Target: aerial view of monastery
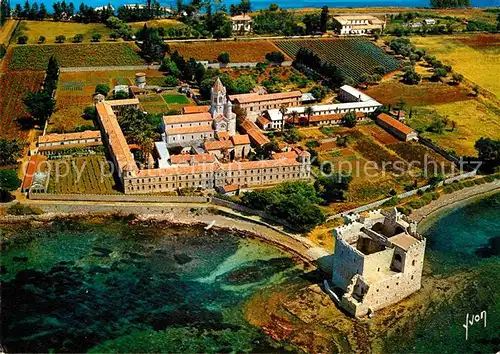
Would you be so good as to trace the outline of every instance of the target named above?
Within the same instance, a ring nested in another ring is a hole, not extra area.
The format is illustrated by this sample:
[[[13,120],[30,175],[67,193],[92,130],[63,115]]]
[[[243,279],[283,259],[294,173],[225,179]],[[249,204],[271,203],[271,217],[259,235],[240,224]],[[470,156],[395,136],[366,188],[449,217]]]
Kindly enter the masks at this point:
[[[500,5],[498,0],[322,0],[265,2],[254,0],[88,0],[0,0],[0,353],[8,353],[434,353],[500,353]]]

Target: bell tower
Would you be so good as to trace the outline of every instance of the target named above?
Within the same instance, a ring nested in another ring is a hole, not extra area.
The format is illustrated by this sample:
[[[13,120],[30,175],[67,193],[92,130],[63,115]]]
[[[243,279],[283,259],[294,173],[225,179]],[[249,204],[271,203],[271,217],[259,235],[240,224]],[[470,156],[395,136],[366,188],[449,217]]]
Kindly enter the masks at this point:
[[[226,89],[223,85],[219,77],[218,76],[211,90],[211,103],[210,112],[213,118],[220,114],[224,115],[224,108],[227,102]]]

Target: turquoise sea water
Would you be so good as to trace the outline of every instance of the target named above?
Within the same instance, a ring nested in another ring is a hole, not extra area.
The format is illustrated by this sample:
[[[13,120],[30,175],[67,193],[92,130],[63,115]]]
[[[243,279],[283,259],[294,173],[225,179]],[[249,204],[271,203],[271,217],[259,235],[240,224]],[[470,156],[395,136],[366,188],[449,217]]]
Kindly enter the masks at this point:
[[[500,350],[500,193],[494,195],[456,208],[427,222],[421,231],[427,238],[426,261],[430,264],[432,277],[450,277],[450,281],[439,290],[445,293],[433,300],[429,311],[419,320],[410,336],[406,333],[387,339],[387,351],[396,352],[437,353],[494,353]],[[468,326],[468,340],[465,339],[465,329],[466,317],[479,315],[486,311],[486,328],[483,321]],[[453,294],[453,282],[466,285],[457,294]]]
[[[221,231],[206,232],[201,228],[174,228],[159,224],[144,224],[130,225],[122,220],[106,219],[95,223],[60,220],[49,224],[0,226],[3,241],[0,278],[1,283],[2,344],[8,352],[244,352],[275,352],[296,349],[283,343],[277,343],[246,322],[243,312],[244,303],[256,292],[283,283],[304,281],[304,272],[286,253],[258,241]],[[499,253],[500,225],[500,194],[452,210],[433,220],[422,231],[427,238],[426,267],[423,281],[431,281],[439,288],[429,294],[431,305],[422,313],[416,303],[415,312],[409,313],[410,327],[403,330],[397,325],[385,342],[384,353],[494,353],[500,348],[500,263]],[[487,315],[487,327],[479,323],[469,326],[469,339],[465,340],[465,315],[478,315],[484,311]]]
[[[245,322],[242,310],[243,303],[255,291],[280,282],[296,271],[294,262],[287,254],[260,242],[224,232],[205,232],[202,228],[176,229],[145,225],[129,226],[125,222],[109,220],[101,224],[91,225],[69,221],[54,222],[51,226],[25,228],[14,232],[15,237],[4,243],[2,254],[2,344],[8,352],[82,352],[86,351],[153,352],[235,352],[249,351],[270,352],[281,348]]]

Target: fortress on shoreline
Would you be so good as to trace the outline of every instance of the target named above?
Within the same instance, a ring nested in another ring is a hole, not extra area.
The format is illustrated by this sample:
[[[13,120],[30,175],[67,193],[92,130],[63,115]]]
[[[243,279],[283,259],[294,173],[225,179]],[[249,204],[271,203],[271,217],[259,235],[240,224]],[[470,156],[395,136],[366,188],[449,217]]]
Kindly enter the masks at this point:
[[[402,300],[420,289],[426,241],[416,230],[417,224],[394,208],[389,214],[379,210],[358,214],[345,216],[345,225],[334,229],[335,245],[335,251],[333,257],[333,283],[344,292],[340,300],[340,306],[353,315],[358,317],[366,315]]]

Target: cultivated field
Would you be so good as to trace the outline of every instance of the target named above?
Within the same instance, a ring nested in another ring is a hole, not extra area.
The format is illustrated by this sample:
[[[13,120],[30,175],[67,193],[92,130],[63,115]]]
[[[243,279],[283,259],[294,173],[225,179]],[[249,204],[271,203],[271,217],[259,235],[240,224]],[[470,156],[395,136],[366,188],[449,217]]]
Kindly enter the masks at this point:
[[[7,45],[15,29],[16,25],[18,21],[14,20],[7,20],[4,24],[4,25],[0,27],[0,44],[2,44]]]
[[[468,79],[483,88],[491,92],[500,98],[500,80],[498,80],[498,74],[500,71],[500,34],[477,34],[475,35],[439,36],[416,37],[411,37],[412,42],[418,47],[425,48],[428,52],[444,62],[451,65],[455,71],[461,73]]]
[[[374,68],[378,66],[383,66],[387,72],[394,71],[400,67],[399,62],[392,57],[388,55],[381,49],[372,43],[364,39],[353,38],[347,39],[323,39],[301,40],[286,40],[276,42],[277,46],[281,49],[288,55],[294,59],[300,48],[306,48],[310,49],[319,56],[321,60],[332,64],[338,67],[346,77],[348,76],[357,81],[363,73],[373,73]]]
[[[276,51],[280,51],[271,41],[256,41],[240,42],[236,41],[234,42],[206,42],[184,43],[173,43],[169,44],[171,53],[178,51],[181,55],[187,59],[192,57],[198,60],[206,60],[212,62],[217,62],[217,58],[221,52],[225,52],[229,53],[231,63],[232,62],[261,62],[265,61],[265,55],[270,52]]]
[[[472,99],[470,90],[462,86],[455,86],[446,84],[439,82],[432,82],[425,80],[418,85],[407,85],[400,82],[396,79],[392,79],[383,81],[377,85],[371,86],[363,92],[386,105],[393,105],[398,103],[402,98],[409,107],[417,106],[430,105],[463,101]]]
[[[93,95],[97,84],[107,84],[112,91],[114,86],[123,84],[130,85],[134,83],[136,71],[121,71],[116,71],[67,72],[60,73],[59,83],[56,93],[56,110],[49,120],[48,129],[49,132],[72,132],[86,126],[92,126],[93,122],[84,118],[83,113],[85,107],[93,105]],[[160,94],[137,95],[143,109],[149,113],[166,113],[170,110],[179,110],[184,106],[194,104],[189,98],[174,91],[168,91]],[[164,79],[163,73],[157,70],[145,70],[147,83],[153,85],[157,84]]]
[[[110,172],[109,167],[106,163],[106,158],[100,154],[94,156],[78,157],[59,160],[54,160],[50,162],[50,173],[48,189],[48,193],[68,194],[104,194],[119,193],[115,187],[115,182]],[[81,172],[80,179],[78,177]]]
[[[17,38],[22,35],[28,36],[28,44],[37,44],[39,37],[44,35],[47,44],[55,43],[55,37],[59,35],[64,35],[67,42],[71,42],[72,38],[77,34],[83,34],[84,38],[83,42],[90,42],[91,38],[94,33],[98,33],[102,35],[104,41],[111,32],[111,29],[107,28],[104,24],[87,24],[71,22],[57,22],[48,20],[44,21],[34,21],[22,20],[14,35],[14,39],[13,43],[17,42]]]
[[[144,61],[139,56],[137,52],[138,48],[134,45],[129,43],[96,43],[92,44],[69,44],[47,45],[37,45],[17,46],[9,49],[7,56],[9,70],[45,70],[47,66],[49,58],[54,55],[58,61],[61,67],[84,67],[107,66],[130,66],[143,65]]]
[[[25,121],[29,119],[29,113],[27,113],[23,100],[28,92],[33,92],[39,89],[45,74],[44,72],[25,71],[27,72],[9,72],[5,73],[0,76],[0,136],[11,139],[16,138],[22,141],[26,141],[29,131],[30,122]]]

